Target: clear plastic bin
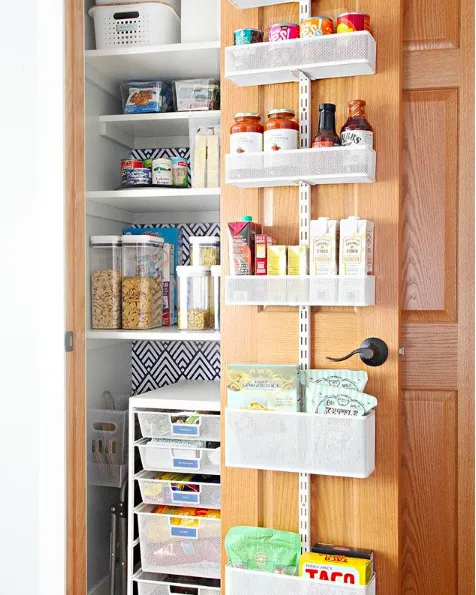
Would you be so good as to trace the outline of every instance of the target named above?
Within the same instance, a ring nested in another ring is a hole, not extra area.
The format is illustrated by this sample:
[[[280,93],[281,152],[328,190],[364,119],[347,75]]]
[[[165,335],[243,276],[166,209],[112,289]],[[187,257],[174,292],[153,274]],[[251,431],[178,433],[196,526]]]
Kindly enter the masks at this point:
[[[156,444],[149,438],[144,438],[135,443],[139,450],[144,469],[150,471],[167,471],[190,472],[214,475],[220,475],[220,448],[185,448],[180,446],[174,447]]]
[[[134,575],[133,580],[137,583],[138,595],[173,595],[180,589],[187,589],[187,593],[193,589],[196,595],[220,595],[220,584],[218,579],[206,579],[194,577],[190,579],[168,575],[157,577],[157,575],[140,570]]]
[[[178,328],[181,330],[202,330],[214,328],[211,313],[211,273],[209,267],[201,266],[177,266],[178,286]]]
[[[152,513],[156,505],[140,505],[136,510],[138,521],[142,568],[145,572],[164,573],[188,576],[198,576],[206,578],[220,578],[221,546],[221,520],[212,518],[186,517]],[[182,519],[186,518],[195,521],[195,526],[174,525],[172,519]]]
[[[220,416],[211,414],[203,414],[195,412],[171,411],[173,412],[155,412],[139,411],[138,415],[142,436],[150,438],[171,438],[196,439],[220,442]],[[187,418],[192,419],[194,423],[183,423]]]
[[[221,280],[221,265],[211,266],[211,270],[213,289],[212,316],[214,323],[214,330],[220,330],[220,302]]]
[[[121,94],[123,110],[125,114],[147,113],[159,113],[168,112],[173,110],[173,97],[171,85],[160,81],[130,81],[121,84]]]
[[[220,110],[220,105],[219,101],[220,95],[220,87],[217,79],[190,79],[190,80],[173,81],[174,99],[175,107],[176,111],[199,111]]]
[[[92,236],[90,240],[91,252],[90,258],[91,278],[91,307],[92,317],[91,324],[93,329],[120,329],[121,325],[122,267],[121,236]]]
[[[221,484],[213,483],[199,482],[182,480],[178,478],[172,481],[168,480],[155,479],[157,472],[153,471],[143,471],[135,476],[140,488],[143,503],[160,505],[189,506],[196,506],[213,509],[220,509],[221,501]],[[171,488],[174,484],[183,485],[193,485],[195,489],[191,491],[175,490]]]
[[[122,286],[122,324],[124,329],[149,329],[163,326],[163,295],[162,276],[164,239],[153,236],[145,235],[140,236],[126,235],[122,237],[122,267],[123,271]]]
[[[220,238],[216,236],[191,236],[189,239],[191,246],[191,264],[194,266],[203,266],[210,267],[220,264]]]

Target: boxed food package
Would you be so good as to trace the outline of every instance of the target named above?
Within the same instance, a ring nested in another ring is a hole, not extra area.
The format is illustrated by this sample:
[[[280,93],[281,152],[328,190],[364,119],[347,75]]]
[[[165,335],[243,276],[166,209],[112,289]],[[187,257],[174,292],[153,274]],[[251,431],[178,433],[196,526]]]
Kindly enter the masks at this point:
[[[229,256],[230,260],[230,275],[253,275],[255,271],[255,241],[256,235],[262,232],[262,225],[254,222],[250,216],[244,216],[240,222],[234,222],[228,223]]]
[[[358,585],[365,586],[371,581],[373,564],[369,559],[357,557],[351,557],[341,554],[331,554],[323,553],[309,552],[303,554],[300,559],[299,566],[299,576],[310,579],[350,585]]]
[[[197,188],[206,188],[207,160],[207,136],[202,134],[197,134],[195,140],[195,144],[193,162],[192,187]]]
[[[295,412],[300,411],[301,405],[300,401],[299,370],[298,365],[278,364],[230,364],[227,369],[228,373],[227,384],[228,407],[232,409],[247,409],[259,411],[290,411]]]
[[[267,253],[267,274],[270,276],[285,276],[287,271],[287,247],[283,245],[269,245]]]
[[[174,103],[176,111],[199,111],[216,110],[220,109],[220,88],[217,79],[189,79],[191,80],[173,81],[174,99]]]
[[[272,237],[266,234],[257,234],[255,238],[255,275],[267,275],[268,265],[267,266],[268,248],[269,246],[273,245],[274,241]]]
[[[220,166],[220,152],[219,137],[216,134],[207,136],[207,157],[206,168],[207,172],[206,177],[206,188],[218,188],[220,185],[220,178],[219,174]]]
[[[159,81],[153,81],[143,82],[134,81],[121,84],[121,95],[124,114],[149,113],[158,113],[173,111],[173,99],[172,88],[170,84]]]
[[[356,276],[364,276],[373,274],[374,232],[374,222],[361,219],[356,215],[340,221],[340,242],[339,275]]]
[[[325,217],[320,217],[316,220],[311,220],[310,225],[310,244],[311,248],[310,269],[310,276],[316,276],[337,275],[339,235],[339,222]]]
[[[164,253],[162,279],[163,281],[163,326],[170,326],[173,322],[173,317],[175,287],[174,266],[174,244],[164,243]]]
[[[304,276],[308,274],[308,250],[307,246],[301,245],[296,246],[288,246],[288,267],[287,274],[297,276]]]
[[[352,558],[361,558],[369,560],[371,563],[371,575],[373,575],[373,567],[374,555],[372,550],[366,549],[342,546],[338,546],[330,544],[318,543],[317,543],[312,546],[311,551],[315,553],[331,555],[344,556]]]

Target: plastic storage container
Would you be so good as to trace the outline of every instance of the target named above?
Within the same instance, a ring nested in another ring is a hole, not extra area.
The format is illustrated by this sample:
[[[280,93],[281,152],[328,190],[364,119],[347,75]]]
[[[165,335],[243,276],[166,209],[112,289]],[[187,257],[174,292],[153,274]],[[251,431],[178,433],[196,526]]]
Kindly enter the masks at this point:
[[[220,578],[221,544],[221,520],[212,518],[187,517],[153,513],[154,505],[141,505],[136,510],[138,522],[142,569],[147,572],[161,573],[189,576],[198,576],[206,578]],[[174,524],[178,519],[193,521],[193,526],[178,525]]]
[[[182,15],[181,14],[181,0],[160,0],[162,4],[168,5],[174,9],[178,16]],[[110,5],[112,0],[96,0],[95,4],[100,6],[105,5]],[[130,0],[114,0],[114,5],[119,5],[130,4]],[[133,4],[140,3],[148,3],[150,0],[135,0]]]
[[[121,329],[121,302],[122,282],[121,271],[122,265],[121,236],[92,236],[90,240],[91,250],[90,258],[91,278],[91,307],[92,317],[91,324],[93,329]]]
[[[204,414],[193,412],[176,411],[158,412],[138,411],[138,415],[142,436],[152,438],[168,438],[197,439],[219,442],[221,438],[220,433],[220,415]]]
[[[159,81],[131,81],[121,84],[121,94],[123,110],[125,114],[147,113],[158,113],[173,111],[173,99],[172,88],[170,84]]]
[[[148,438],[143,438],[136,443],[140,453],[143,468],[148,471],[166,471],[189,472],[214,475],[220,475],[220,448],[186,447],[178,445],[174,447],[170,445],[162,444]]]
[[[221,280],[221,265],[211,267],[212,282],[213,288],[212,316],[214,323],[214,330],[220,330],[220,302]]]
[[[176,12],[169,5],[158,2],[143,2],[145,3],[134,4],[94,6],[89,10],[89,14],[94,20],[94,24],[96,43],[96,49],[102,49],[114,47],[154,45],[160,45],[180,43],[180,19]]]
[[[178,328],[181,330],[204,330],[213,328],[211,312],[211,275],[209,267],[201,266],[177,266],[178,286]]]
[[[163,239],[158,237],[145,235],[140,236],[124,235],[122,239],[122,267],[123,271],[122,286],[123,297],[122,302],[122,324],[124,329],[149,329],[162,326],[163,316],[163,298],[162,277],[163,255]]]
[[[216,236],[191,236],[189,239],[191,246],[191,264],[194,266],[202,266],[211,267],[220,264],[220,238]]]
[[[194,593],[194,595],[220,595],[220,583],[218,579],[209,579],[197,578],[185,579],[182,577],[167,576],[163,577],[158,577],[153,574],[144,572],[140,569],[133,578],[137,585],[138,595],[169,595],[180,592],[183,593]]]
[[[136,475],[136,479],[140,487],[142,500],[145,503],[160,505],[189,506],[198,506],[203,508],[220,509],[221,501],[221,487],[219,483],[210,483],[204,481],[186,480],[189,476],[182,474],[175,474],[177,477],[172,480],[157,479],[158,472],[153,471],[143,471]],[[187,491],[181,489],[184,485],[193,486],[193,490]]]
[[[219,110],[219,106],[220,88],[217,79],[189,79],[191,80],[173,81],[175,107],[176,111],[196,111]]]
[[[181,0],[182,4],[181,35],[181,39],[182,43],[215,41],[220,41],[220,0],[190,0]]]

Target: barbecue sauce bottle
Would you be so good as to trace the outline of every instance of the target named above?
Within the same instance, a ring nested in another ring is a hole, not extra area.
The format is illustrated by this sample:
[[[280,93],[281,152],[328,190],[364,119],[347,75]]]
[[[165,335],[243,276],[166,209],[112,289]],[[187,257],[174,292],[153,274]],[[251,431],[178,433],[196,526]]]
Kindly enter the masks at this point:
[[[342,146],[357,145],[366,145],[373,149],[373,130],[366,118],[365,111],[366,102],[362,100],[353,100],[348,103],[348,118],[341,130],[341,142]]]
[[[319,121],[318,132],[314,138],[312,144],[312,148],[341,146],[341,142],[335,130],[335,117],[336,105],[328,103],[319,104]]]

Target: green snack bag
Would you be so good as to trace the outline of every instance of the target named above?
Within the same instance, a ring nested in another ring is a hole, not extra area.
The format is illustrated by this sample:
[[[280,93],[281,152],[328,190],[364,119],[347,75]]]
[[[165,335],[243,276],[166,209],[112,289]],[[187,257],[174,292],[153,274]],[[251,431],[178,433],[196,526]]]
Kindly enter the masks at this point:
[[[329,387],[324,387],[317,385],[312,385],[309,389],[309,399],[307,400],[308,412],[329,415],[356,416],[363,416],[377,406],[377,399],[373,396],[360,392],[341,388]]]
[[[296,575],[300,554],[300,538],[298,534],[289,532],[257,527],[238,526],[230,529],[225,539],[225,546],[229,561],[229,565],[233,567],[252,570],[289,575]]]

